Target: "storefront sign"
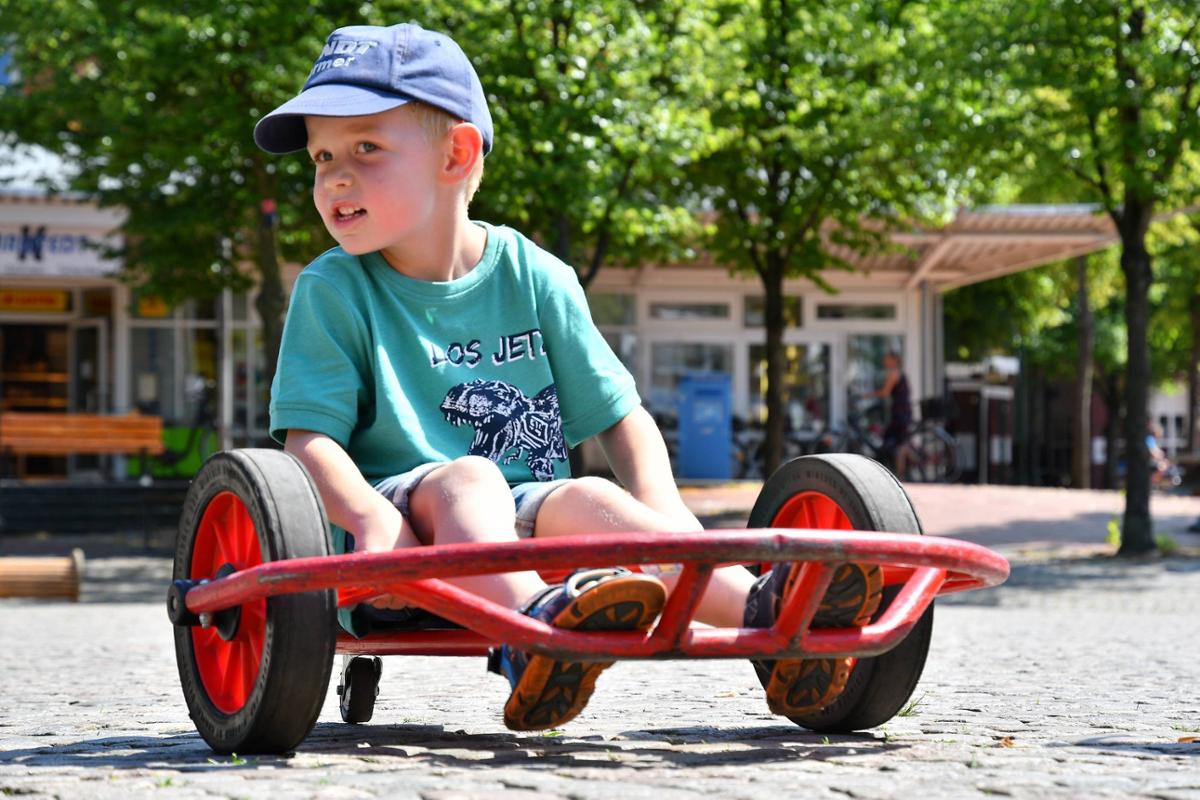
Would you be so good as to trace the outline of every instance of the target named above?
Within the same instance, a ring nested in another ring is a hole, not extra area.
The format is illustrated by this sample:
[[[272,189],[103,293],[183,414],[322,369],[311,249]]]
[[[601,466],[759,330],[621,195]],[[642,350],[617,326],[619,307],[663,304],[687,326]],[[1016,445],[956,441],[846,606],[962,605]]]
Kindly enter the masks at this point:
[[[64,312],[70,309],[70,295],[67,291],[48,289],[9,289],[0,291],[0,312]]]
[[[106,276],[118,271],[118,262],[104,258],[102,247],[112,244],[85,234],[34,223],[30,224],[0,226],[0,275],[49,276]]]

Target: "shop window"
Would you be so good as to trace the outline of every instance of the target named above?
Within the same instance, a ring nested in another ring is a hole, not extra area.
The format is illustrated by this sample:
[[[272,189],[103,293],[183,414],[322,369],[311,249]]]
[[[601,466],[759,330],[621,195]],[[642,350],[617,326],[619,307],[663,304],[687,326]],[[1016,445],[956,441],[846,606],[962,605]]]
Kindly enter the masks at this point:
[[[656,411],[675,412],[678,406],[678,386],[681,376],[691,372],[715,372],[728,374],[732,372],[732,350],[730,345],[703,343],[655,343],[651,350],[651,382],[649,403]]]
[[[887,303],[872,304],[854,303],[819,303],[817,307],[817,318],[821,320],[895,320],[897,316],[897,310],[895,304]]]
[[[633,295],[622,293],[596,293],[588,296],[588,301],[594,323],[599,327],[608,326],[633,326],[636,320],[635,299]]]
[[[217,344],[216,331],[212,329],[192,329],[181,331],[183,356],[181,367],[185,392],[183,398],[182,423],[186,425],[202,424],[211,425],[215,418],[217,359]]]
[[[728,319],[730,315],[730,306],[725,303],[653,303],[650,307],[650,316],[654,319],[664,321],[707,321]]]
[[[597,293],[589,296],[588,300],[594,322],[605,340],[627,369],[634,373],[636,361],[637,339],[633,326],[636,320],[635,297],[626,293]]]
[[[830,381],[830,346],[821,343],[784,345],[784,368],[782,384],[784,406],[786,413],[785,425],[793,431],[817,431],[825,427],[829,419]],[[750,363],[749,382],[749,420],[762,424],[766,422],[767,362],[765,345],[751,345],[749,351]]]
[[[135,328],[131,331],[132,397],[135,406],[139,412],[174,419],[176,403],[176,385],[174,372],[175,354],[175,331],[167,328]]]
[[[848,337],[847,379],[846,383],[848,395],[852,398],[861,398],[867,393],[878,389],[883,385],[885,371],[883,365],[883,356],[888,352],[903,354],[904,339],[902,335],[876,334],[872,335],[853,335]]]
[[[24,324],[0,324],[0,410],[29,411],[66,411],[69,403],[68,335],[66,325]]]
[[[765,298],[761,296],[747,296],[744,300],[743,326],[747,328],[760,328],[765,326]],[[798,296],[783,297],[783,313],[785,325],[790,328],[797,328],[803,326],[802,298]]]
[[[194,320],[216,320],[216,305],[219,299],[219,296],[215,298],[206,298],[189,300],[184,306],[184,318]]]
[[[233,366],[233,408],[232,431],[237,446],[257,446],[263,444],[256,437],[268,427],[268,414],[269,392],[261,366],[262,336],[260,331],[248,331],[244,329],[233,329],[232,334]]]
[[[231,313],[233,321],[241,322],[248,321],[249,317],[249,295],[242,293],[232,293],[232,309]]]

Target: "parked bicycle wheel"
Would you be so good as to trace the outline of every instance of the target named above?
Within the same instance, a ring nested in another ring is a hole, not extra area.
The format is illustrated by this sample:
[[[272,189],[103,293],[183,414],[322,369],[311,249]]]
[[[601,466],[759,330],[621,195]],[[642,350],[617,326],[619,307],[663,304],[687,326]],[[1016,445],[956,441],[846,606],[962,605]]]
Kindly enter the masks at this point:
[[[921,426],[913,431],[905,441],[903,446],[906,450],[902,480],[945,483],[954,481],[958,475],[956,448],[953,438],[939,428]]]

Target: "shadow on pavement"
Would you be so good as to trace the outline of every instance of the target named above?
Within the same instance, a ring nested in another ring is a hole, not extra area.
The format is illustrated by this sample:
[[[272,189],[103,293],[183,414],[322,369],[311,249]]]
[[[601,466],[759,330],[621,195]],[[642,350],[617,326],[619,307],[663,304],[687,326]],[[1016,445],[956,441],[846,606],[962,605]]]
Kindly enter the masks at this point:
[[[1098,511],[1080,513],[1070,517],[1055,520],[1035,519],[1007,519],[999,525],[965,527],[949,531],[945,535],[991,547],[1054,542],[1058,543],[1103,544],[1106,540],[1109,523],[1120,516],[1108,512]],[[1186,529],[1195,519],[1195,515],[1181,513],[1171,514],[1155,513],[1153,519],[1155,532],[1186,537]]]
[[[1074,742],[1070,746],[1095,748],[1099,750],[1117,752],[1123,755],[1163,755],[1200,757],[1200,742],[1192,742],[1134,741],[1111,737],[1095,737]]]
[[[682,767],[735,765],[811,759],[826,760],[899,751],[908,747],[868,734],[825,736],[791,727],[717,729],[712,727],[678,728],[626,732],[614,738],[496,734],[470,734],[427,725],[352,726],[336,723],[319,723],[301,746],[300,752],[343,756],[379,763],[387,759],[401,759],[444,768],[503,767],[535,763],[539,766],[624,768],[638,763],[672,764]],[[0,752],[0,762],[30,767],[111,767],[117,769],[160,769],[188,772],[287,767],[292,756],[252,755],[234,757],[215,755],[197,733],[159,737],[129,736],[79,740],[73,743]]]
[[[937,600],[939,605],[999,606],[1010,600],[1020,600],[1020,596],[1052,594],[1078,590],[1100,593],[1121,593],[1124,597],[1162,591],[1161,580],[1182,577],[1200,578],[1200,557],[1151,557],[1143,559],[1128,559],[1106,554],[1091,554],[1078,557],[1054,558],[1013,563],[1010,576],[1004,584],[993,588],[956,594]]]

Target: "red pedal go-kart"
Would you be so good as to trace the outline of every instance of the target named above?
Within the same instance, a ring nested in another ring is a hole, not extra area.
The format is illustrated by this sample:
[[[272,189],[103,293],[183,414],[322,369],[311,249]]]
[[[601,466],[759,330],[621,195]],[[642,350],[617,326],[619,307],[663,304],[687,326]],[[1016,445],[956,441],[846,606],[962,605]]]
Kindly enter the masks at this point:
[[[217,753],[282,753],[295,749],[313,729],[327,692],[335,654],[479,656],[501,642],[550,656],[582,660],[850,656],[856,660],[845,690],[831,706],[792,721],[814,731],[843,732],[881,725],[908,702],[922,671],[930,642],[934,596],[1000,584],[1009,575],[1006,559],[980,546],[947,538],[924,536],[906,492],[887,469],[866,458],[848,455],[805,456],[783,465],[764,485],[744,530],[714,530],[690,534],[638,533],[586,535],[564,539],[433,546],[382,553],[331,554],[330,528],[316,489],[300,463],[283,451],[244,449],[218,453],[205,463],[191,486],[183,509],[168,603],[183,694],[199,733]],[[559,629],[457,588],[444,579],[535,568],[550,577],[577,567],[681,563],[682,573],[656,624],[647,632],[584,632]],[[783,562],[805,563],[772,628],[726,629],[692,625],[697,603],[715,567],[731,564],[768,565]],[[812,629],[810,623],[837,566],[848,561],[880,563],[884,573],[884,599],[874,618],[862,628]],[[353,606],[387,592],[429,613],[406,630],[375,631],[361,639],[339,632],[335,609]],[[375,685],[353,697],[353,670],[347,670],[340,688],[342,716],[351,723],[370,719]],[[373,659],[357,659],[352,664],[375,666]]]

